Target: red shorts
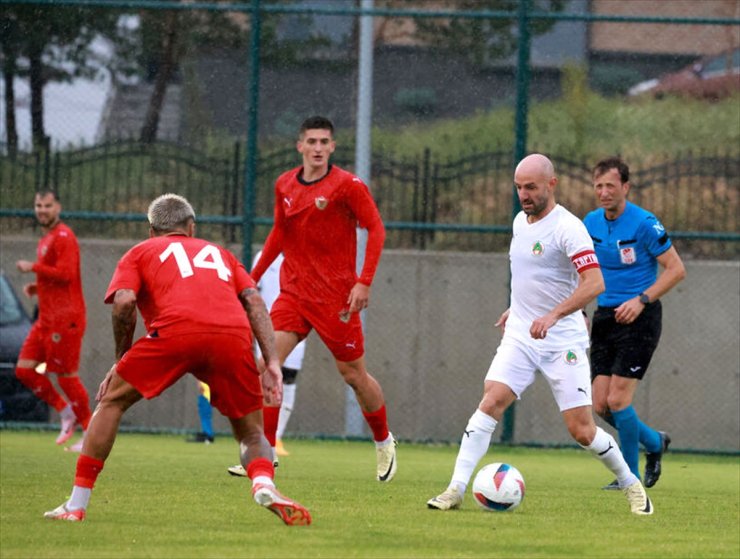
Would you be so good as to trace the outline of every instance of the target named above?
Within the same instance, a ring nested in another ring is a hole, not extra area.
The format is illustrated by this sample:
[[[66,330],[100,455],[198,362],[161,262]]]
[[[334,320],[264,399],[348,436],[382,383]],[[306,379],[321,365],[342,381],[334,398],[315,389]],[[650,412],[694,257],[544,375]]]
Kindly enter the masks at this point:
[[[118,374],[148,399],[156,397],[187,373],[191,373],[199,380],[209,385],[211,392],[211,404],[225,416],[234,420],[262,408],[262,388],[252,349],[251,335],[237,330],[196,333],[179,331],[174,332],[164,329],[138,340],[117,364],[116,369]]]
[[[331,303],[318,303],[302,300],[290,294],[281,293],[273,304],[270,315],[275,331],[284,331],[297,333],[301,339],[306,337],[313,327],[317,333],[336,359],[343,362],[354,361],[364,355],[364,337],[359,313],[353,313],[347,317],[343,312],[348,308],[345,302]]]
[[[41,326],[40,322],[34,323],[20,351],[19,360],[28,360],[46,363],[47,372],[60,374],[77,373],[79,366],[81,349],[85,328],[85,321],[78,321],[76,326],[70,326],[46,328]]]

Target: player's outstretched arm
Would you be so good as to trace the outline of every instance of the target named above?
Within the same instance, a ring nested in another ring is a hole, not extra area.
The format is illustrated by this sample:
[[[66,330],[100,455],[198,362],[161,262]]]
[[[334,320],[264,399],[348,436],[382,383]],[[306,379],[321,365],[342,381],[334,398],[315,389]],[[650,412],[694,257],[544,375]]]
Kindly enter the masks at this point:
[[[494,326],[498,327],[502,330],[501,331],[502,336],[505,332],[505,326],[509,316],[510,312],[510,308],[507,308],[500,316]]]
[[[358,312],[368,307],[369,306],[370,286],[364,284],[359,282],[354,285],[348,297],[347,303],[349,307],[349,313]]]
[[[278,355],[276,349],[274,332],[267,308],[259,292],[256,288],[246,288],[239,295],[240,300],[248,316],[254,336],[258,343],[266,364],[274,360],[278,360]]]
[[[559,320],[564,317],[582,309],[596,297],[605,290],[605,285],[601,269],[597,267],[583,269],[579,274],[579,283],[577,287],[571,295],[559,304],[551,311],[545,315],[534,320],[530,328],[530,334],[533,339],[544,339],[549,329]]]
[[[130,289],[120,289],[116,291],[113,301],[112,318],[115,346],[116,361],[120,360],[124,353],[130,349],[133,339],[136,323],[136,295],[134,291]]]
[[[265,365],[265,369],[261,373],[261,377],[266,404],[280,406],[282,399],[282,374],[275,344],[275,336],[271,321],[265,304],[258,290],[254,288],[246,288],[239,295],[240,300],[247,313],[254,335],[260,347]]]

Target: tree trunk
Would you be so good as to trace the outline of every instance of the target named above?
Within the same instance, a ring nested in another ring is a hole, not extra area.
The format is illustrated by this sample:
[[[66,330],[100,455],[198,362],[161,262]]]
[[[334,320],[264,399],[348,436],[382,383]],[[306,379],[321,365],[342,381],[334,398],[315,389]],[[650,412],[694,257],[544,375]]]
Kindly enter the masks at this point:
[[[8,153],[11,158],[15,158],[18,147],[18,138],[16,121],[14,87],[14,82],[16,65],[15,56],[6,52],[6,62],[3,68],[3,76],[5,87],[5,110],[6,132],[6,138]]]
[[[32,137],[34,149],[47,149],[49,144],[49,138],[45,135],[43,108],[43,94],[44,84],[43,73],[42,50],[34,47],[29,51],[30,73],[31,105],[31,119]]]
[[[151,143],[156,140],[161,110],[163,105],[167,87],[173,73],[176,60],[177,44],[178,34],[177,36],[178,14],[174,11],[168,11],[165,16],[165,27],[161,54],[155,78],[154,86],[140,136],[140,142]]]

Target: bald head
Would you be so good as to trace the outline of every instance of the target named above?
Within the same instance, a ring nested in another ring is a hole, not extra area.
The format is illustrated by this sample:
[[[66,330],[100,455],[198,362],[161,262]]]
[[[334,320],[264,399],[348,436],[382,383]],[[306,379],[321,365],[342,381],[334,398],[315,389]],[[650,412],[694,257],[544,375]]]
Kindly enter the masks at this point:
[[[546,156],[539,154],[531,154],[520,161],[515,170],[514,181],[522,210],[528,217],[529,221],[533,222],[546,216],[555,205],[554,190],[557,183],[552,162]]]
[[[536,154],[530,154],[520,161],[515,170],[515,176],[520,174],[532,177],[533,175],[548,181],[555,176],[554,167],[550,159],[543,155],[534,153]]]

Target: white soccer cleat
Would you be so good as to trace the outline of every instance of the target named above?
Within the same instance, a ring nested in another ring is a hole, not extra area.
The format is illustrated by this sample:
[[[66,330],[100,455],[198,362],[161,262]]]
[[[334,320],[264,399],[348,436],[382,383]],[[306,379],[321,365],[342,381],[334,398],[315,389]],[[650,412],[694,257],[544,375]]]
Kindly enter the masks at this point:
[[[629,502],[632,513],[636,515],[652,515],[654,511],[653,505],[644,488],[641,482],[638,480],[634,483],[624,488],[623,491]]]
[[[66,502],[55,509],[44,513],[44,518],[52,520],[64,520],[74,522],[82,522],[85,518],[85,509],[69,510],[67,509]]]
[[[61,428],[60,433],[55,441],[57,445],[63,444],[73,436],[77,423],[77,419],[73,410],[72,410],[70,405],[59,413],[60,414]]]
[[[79,441],[72,445],[64,448],[65,451],[72,452],[81,453],[83,448],[86,432],[83,432],[83,434]]]
[[[459,509],[463,501],[463,494],[455,487],[449,488],[439,495],[429,500],[427,503],[429,509],[446,510]]]
[[[377,480],[383,482],[388,482],[392,480],[395,475],[397,469],[396,450],[397,442],[391,433],[391,443],[376,448],[377,468]]]
[[[247,474],[246,470],[244,468],[241,464],[238,464],[227,468],[228,473],[233,476],[246,477],[248,477]]]

